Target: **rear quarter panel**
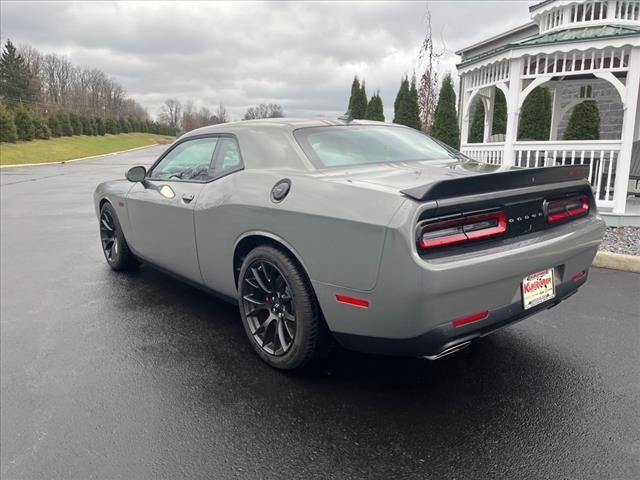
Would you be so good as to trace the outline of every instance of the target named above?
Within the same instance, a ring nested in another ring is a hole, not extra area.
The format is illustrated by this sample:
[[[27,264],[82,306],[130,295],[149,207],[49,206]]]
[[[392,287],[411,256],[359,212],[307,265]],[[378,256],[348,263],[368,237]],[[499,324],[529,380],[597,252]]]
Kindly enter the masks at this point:
[[[262,233],[279,240],[294,252],[313,281],[366,291],[375,287],[387,226],[393,216],[405,199],[399,195],[360,188],[344,183],[333,182],[294,172],[247,170],[226,177],[210,184],[202,192],[195,210],[196,237],[202,274],[206,285],[227,295],[235,295],[236,289],[233,272],[233,256],[235,247],[242,238],[251,234]],[[270,196],[271,188],[282,178],[291,179],[291,191],[281,203],[273,203]]]

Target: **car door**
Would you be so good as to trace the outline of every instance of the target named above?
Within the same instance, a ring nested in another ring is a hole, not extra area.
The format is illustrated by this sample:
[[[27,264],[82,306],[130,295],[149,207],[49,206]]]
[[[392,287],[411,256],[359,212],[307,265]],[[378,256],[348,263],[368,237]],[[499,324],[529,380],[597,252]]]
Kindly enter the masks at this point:
[[[130,243],[135,253],[150,262],[193,281],[202,283],[196,248],[194,224],[194,210],[198,197],[204,186],[214,178],[213,160],[219,137],[207,135],[188,138],[176,144],[157,161],[149,172],[144,182],[135,184],[129,192],[127,198],[127,208],[132,235]]]

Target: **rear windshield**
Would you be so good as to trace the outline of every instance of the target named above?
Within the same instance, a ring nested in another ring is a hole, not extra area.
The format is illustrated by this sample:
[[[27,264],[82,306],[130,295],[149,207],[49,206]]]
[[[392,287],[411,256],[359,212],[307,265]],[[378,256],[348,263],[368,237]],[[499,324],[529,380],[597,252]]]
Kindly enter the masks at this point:
[[[412,129],[392,126],[364,125],[349,125],[306,128],[296,130],[294,135],[309,158],[319,168],[361,165],[375,163],[440,160],[454,158],[461,156],[458,152],[442,145],[419,131]]]

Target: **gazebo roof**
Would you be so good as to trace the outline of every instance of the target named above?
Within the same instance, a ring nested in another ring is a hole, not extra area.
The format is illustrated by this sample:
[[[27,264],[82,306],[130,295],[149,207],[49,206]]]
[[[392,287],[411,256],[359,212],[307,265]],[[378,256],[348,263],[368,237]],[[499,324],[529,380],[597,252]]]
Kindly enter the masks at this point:
[[[529,7],[529,11],[532,12],[541,7],[548,4],[556,0],[544,0],[542,1],[537,3]]]
[[[554,43],[555,44],[587,41],[630,36],[640,36],[640,26],[628,25],[623,26],[615,25],[603,25],[601,26],[596,26],[577,28],[569,28],[558,31],[545,33],[533,36],[516,42],[504,44],[498,48],[488,51],[476,56],[472,57],[457,65],[457,67],[464,66],[494,55],[503,51],[521,48],[525,48]]]
[[[616,25],[605,25],[601,26],[594,26],[578,28],[568,28],[563,30],[541,34],[521,41],[514,44],[507,45],[507,47],[516,48],[526,47],[551,43],[561,43],[626,36],[640,35],[640,27],[631,25],[622,26]]]

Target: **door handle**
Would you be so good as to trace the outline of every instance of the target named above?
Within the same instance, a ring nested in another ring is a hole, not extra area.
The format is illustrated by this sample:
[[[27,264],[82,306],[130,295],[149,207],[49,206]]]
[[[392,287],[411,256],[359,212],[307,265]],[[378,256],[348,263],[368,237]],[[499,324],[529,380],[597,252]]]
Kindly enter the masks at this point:
[[[182,195],[182,198],[185,203],[190,203],[194,198],[194,194],[192,193],[186,193]]]

